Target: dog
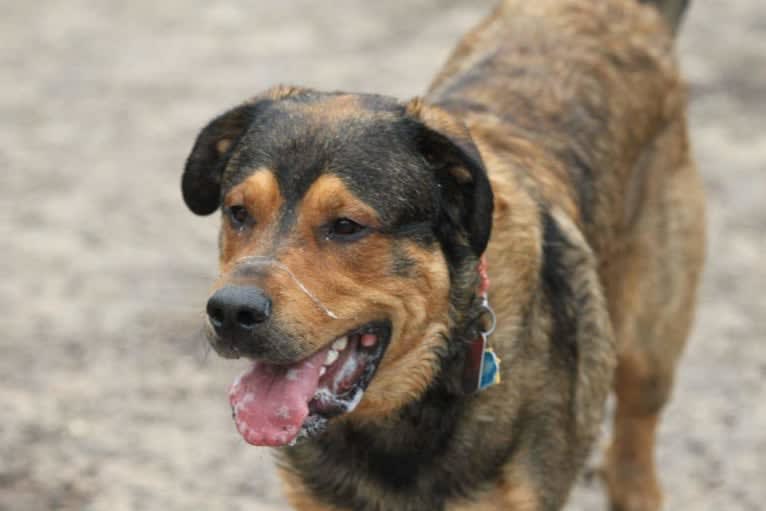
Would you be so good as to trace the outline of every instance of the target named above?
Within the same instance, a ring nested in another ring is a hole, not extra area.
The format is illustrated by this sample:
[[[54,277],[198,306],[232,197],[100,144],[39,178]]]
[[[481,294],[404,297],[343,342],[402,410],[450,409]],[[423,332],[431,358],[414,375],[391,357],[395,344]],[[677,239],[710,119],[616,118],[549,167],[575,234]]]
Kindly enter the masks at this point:
[[[600,429],[609,392],[616,393],[613,435],[603,470],[612,510],[657,511],[663,500],[653,458],[656,430],[692,320],[698,283],[704,260],[705,216],[702,185],[690,153],[686,123],[686,93],[674,56],[674,34],[686,6],[684,0],[506,0],[461,41],[424,96],[403,102],[390,97],[276,86],[216,117],[200,131],[181,178],[184,203],[199,216],[221,210],[220,273],[207,303],[206,331],[213,348],[223,357],[252,359],[253,366],[235,381],[229,395],[237,428],[248,443],[275,447],[288,500],[298,510],[483,510],[549,511],[561,509]]]

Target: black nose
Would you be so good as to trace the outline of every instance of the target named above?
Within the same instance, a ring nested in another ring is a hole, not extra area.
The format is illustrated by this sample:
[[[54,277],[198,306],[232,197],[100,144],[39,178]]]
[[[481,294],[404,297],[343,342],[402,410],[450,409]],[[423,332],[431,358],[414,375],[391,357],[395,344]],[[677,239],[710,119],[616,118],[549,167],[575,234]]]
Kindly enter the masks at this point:
[[[254,287],[248,287],[226,286],[218,290],[208,301],[206,310],[212,325],[218,333],[226,330],[234,333],[253,330],[259,324],[270,318],[272,302],[262,289]]]

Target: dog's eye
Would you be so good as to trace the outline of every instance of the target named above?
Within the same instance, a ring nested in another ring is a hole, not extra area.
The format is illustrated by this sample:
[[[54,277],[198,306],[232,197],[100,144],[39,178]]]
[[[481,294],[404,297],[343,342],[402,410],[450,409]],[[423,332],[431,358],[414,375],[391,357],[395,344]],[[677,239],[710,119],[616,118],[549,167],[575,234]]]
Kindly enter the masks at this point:
[[[329,237],[341,241],[353,241],[362,237],[369,231],[368,227],[359,224],[347,218],[338,218],[330,226],[329,233]]]
[[[232,223],[236,227],[242,227],[247,223],[250,218],[250,216],[247,210],[244,206],[236,205],[228,207],[228,215]]]

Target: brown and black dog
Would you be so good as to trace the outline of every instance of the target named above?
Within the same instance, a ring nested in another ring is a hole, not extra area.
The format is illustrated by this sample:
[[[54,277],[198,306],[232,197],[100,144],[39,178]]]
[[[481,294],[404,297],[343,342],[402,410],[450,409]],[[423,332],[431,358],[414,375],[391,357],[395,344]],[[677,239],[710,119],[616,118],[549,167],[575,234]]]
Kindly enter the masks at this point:
[[[600,428],[606,398],[613,388],[618,401],[605,475],[613,510],[656,511],[662,500],[652,457],[659,414],[670,393],[675,366],[689,331],[704,254],[704,193],[687,145],[686,98],[674,55],[673,33],[683,12],[684,0],[659,0],[650,5],[633,0],[508,0],[463,39],[424,97],[405,102],[377,95],[320,92],[296,87],[274,87],[214,119],[200,132],[183,175],[183,197],[192,211],[205,216],[221,208],[220,277],[207,305],[209,341],[222,356],[252,358],[255,364],[233,384],[230,397],[238,430],[251,444],[277,446],[289,500],[299,510],[560,510]],[[490,276],[489,302],[498,316],[490,344],[502,361],[500,382],[478,391],[465,377],[477,374],[472,351],[488,324],[480,259],[485,258]]]

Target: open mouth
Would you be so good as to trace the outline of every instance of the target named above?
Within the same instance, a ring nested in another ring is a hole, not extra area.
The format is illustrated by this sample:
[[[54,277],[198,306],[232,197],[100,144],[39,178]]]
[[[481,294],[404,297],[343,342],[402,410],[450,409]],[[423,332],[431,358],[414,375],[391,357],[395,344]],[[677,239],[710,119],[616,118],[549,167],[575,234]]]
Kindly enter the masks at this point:
[[[386,323],[371,323],[347,333],[310,356],[293,364],[283,365],[269,364],[259,361],[254,362],[253,367],[241,375],[230,388],[229,397],[238,431],[248,443],[255,445],[279,446],[292,444],[301,438],[313,436],[323,431],[329,418],[352,411],[361,400],[364,392],[376,371],[390,339],[390,325]]]

